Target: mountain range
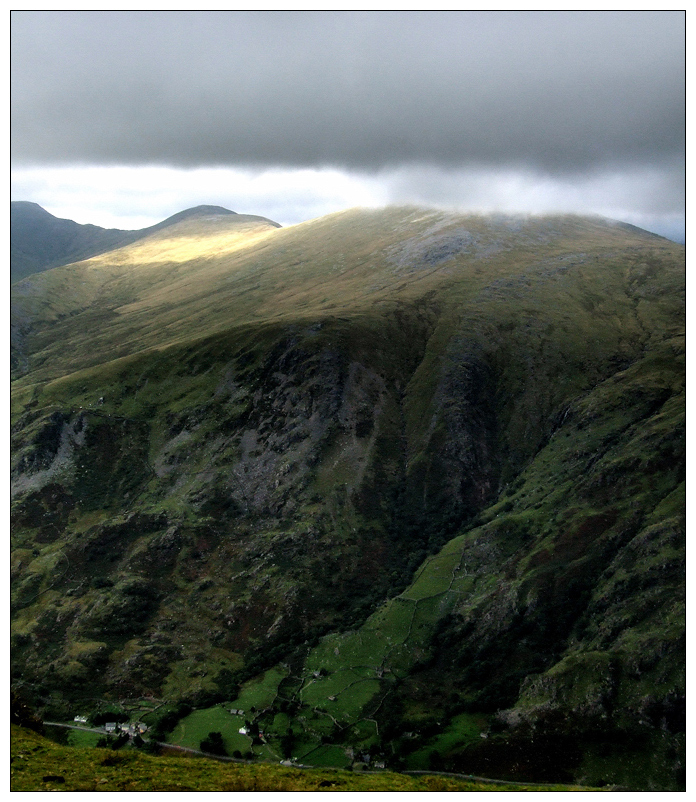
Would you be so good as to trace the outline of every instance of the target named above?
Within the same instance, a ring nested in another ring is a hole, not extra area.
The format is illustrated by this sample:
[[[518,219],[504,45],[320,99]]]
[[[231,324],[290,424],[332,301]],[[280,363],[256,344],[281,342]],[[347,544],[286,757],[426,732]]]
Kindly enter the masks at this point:
[[[71,220],[55,217],[36,203],[18,201],[11,203],[10,229],[11,247],[10,270],[12,283],[37,272],[89,258],[131,243],[187,218],[210,214],[237,214],[224,208],[215,206],[199,206],[174,215],[158,224],[139,230],[106,229],[90,224],[79,224]]]
[[[45,716],[66,718],[95,704],[160,699],[150,721],[160,737],[182,744],[197,727],[221,732],[227,747],[268,759],[348,767],[360,764],[465,773],[510,780],[611,785],[643,790],[677,790],[684,787],[685,675],[684,247],[639,229],[599,217],[464,215],[419,208],[354,209],[286,228],[264,218],[200,206],[139,232],[117,232],[58,221],[33,204],[17,204],[13,250],[20,257],[12,290],[12,684]]]

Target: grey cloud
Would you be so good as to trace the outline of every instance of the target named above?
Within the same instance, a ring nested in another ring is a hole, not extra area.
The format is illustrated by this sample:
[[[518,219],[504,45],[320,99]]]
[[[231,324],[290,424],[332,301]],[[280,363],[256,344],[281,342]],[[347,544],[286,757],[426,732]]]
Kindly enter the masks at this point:
[[[654,164],[671,171],[682,157],[684,145],[684,12],[22,12],[12,13],[12,93],[13,155],[16,163],[154,163],[180,166],[223,165],[338,166],[367,171],[401,164],[506,166],[553,173]]]
[[[511,211],[526,209],[539,212],[592,211],[603,207],[607,215],[612,210],[633,210],[637,215],[680,214],[685,202],[683,172],[679,164],[657,168],[653,166],[616,171],[606,170],[590,170],[584,173],[571,173],[552,177],[529,170],[479,169],[445,169],[437,167],[406,167],[385,171],[381,175],[390,202],[426,205],[448,205],[485,211],[504,208]]]

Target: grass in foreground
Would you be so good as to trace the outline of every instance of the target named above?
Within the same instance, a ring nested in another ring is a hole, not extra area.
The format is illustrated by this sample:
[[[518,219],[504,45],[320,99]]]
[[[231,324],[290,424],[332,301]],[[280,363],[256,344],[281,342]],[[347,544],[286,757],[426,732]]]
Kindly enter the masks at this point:
[[[367,775],[355,772],[316,769],[304,770],[266,764],[253,765],[224,763],[202,758],[168,757],[154,757],[129,749],[118,751],[106,749],[76,749],[58,745],[27,729],[11,726],[11,791],[175,791],[404,791],[408,792],[419,791],[555,791],[596,790],[564,785],[542,786],[487,783],[442,776],[410,776],[388,772]]]

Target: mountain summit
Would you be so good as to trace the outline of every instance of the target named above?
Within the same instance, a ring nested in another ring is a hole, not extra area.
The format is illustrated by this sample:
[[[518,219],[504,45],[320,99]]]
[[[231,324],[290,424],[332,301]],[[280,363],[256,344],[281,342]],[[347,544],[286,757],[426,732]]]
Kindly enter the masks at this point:
[[[269,220],[266,218],[253,215],[242,215],[219,206],[209,205],[201,205],[184,210],[171,216],[160,223],[145,229],[142,229],[140,233],[144,236],[150,233],[164,229],[184,221],[215,219],[225,216],[234,216],[234,222],[242,222],[254,220],[267,223],[275,227],[280,228],[279,224]]]
[[[448,771],[503,779],[668,790],[684,787],[684,616],[684,247],[598,217],[473,217],[417,208],[354,209],[291,227],[213,207],[200,207],[174,216],[148,235],[78,263],[49,269],[13,285],[12,508],[13,682],[51,720],[81,708],[150,696],[163,702],[146,715],[157,737],[186,745],[191,732],[220,732],[226,750],[311,764]]]
[[[70,220],[57,218],[35,203],[18,201],[11,203],[11,252],[10,269],[12,283],[34,273],[101,253],[137,239],[135,232],[101,228],[93,225],[82,225]]]
[[[131,243],[184,220],[202,219],[224,215],[234,215],[241,219],[255,216],[239,215],[220,206],[203,205],[182,211],[153,226],[134,231],[103,228],[89,224],[83,225],[70,220],[55,217],[36,203],[19,201],[11,203],[11,284],[34,273],[41,272],[50,268],[83,260]],[[278,228],[278,223],[267,221]]]

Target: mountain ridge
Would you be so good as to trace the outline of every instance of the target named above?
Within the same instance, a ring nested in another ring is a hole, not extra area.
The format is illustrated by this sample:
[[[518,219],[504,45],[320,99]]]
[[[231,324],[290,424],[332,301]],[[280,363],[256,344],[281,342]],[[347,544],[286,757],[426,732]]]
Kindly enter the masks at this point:
[[[105,229],[91,224],[79,224],[71,220],[55,217],[36,203],[23,201],[12,201],[11,206],[11,245],[10,278],[11,283],[51,268],[83,260],[129,244],[182,221],[214,215],[236,215],[236,213],[219,206],[201,205],[184,210],[154,225],[138,230]]]
[[[333,293],[340,283],[344,308],[348,311],[370,307],[395,291],[410,294],[413,288],[429,283],[442,288],[449,280],[449,265],[458,254],[469,254],[478,266],[512,246],[492,231],[499,224],[504,235],[519,248],[526,233],[524,258],[533,262],[537,245],[560,235],[563,227],[570,240],[599,232],[622,242],[624,235],[615,222],[596,217],[566,215],[539,217],[465,216],[407,207],[394,207],[385,211],[386,221],[375,227],[381,213],[357,208],[283,229],[261,217],[236,215],[232,218],[231,239],[219,239],[218,232],[227,233],[227,217],[214,216],[191,242],[196,250],[206,248],[215,257],[204,262],[191,259],[185,238],[187,228],[198,225],[195,215],[183,212],[161,223],[141,242],[129,243],[118,249],[118,259],[104,254],[77,265],[65,266],[27,285],[27,299],[37,294],[36,281],[44,282],[43,295],[56,298],[58,316],[73,315],[74,309],[62,301],[66,286],[93,285],[93,293],[112,295],[119,290],[100,286],[114,276],[128,293],[120,299],[125,308],[158,303],[147,287],[151,274],[141,269],[151,259],[164,270],[163,259],[170,259],[174,269],[164,272],[165,305],[172,304],[172,287],[177,281],[181,289],[183,307],[190,306],[191,283],[178,266],[200,264],[207,273],[196,272],[194,282],[210,281],[200,293],[201,303],[208,307],[208,296],[220,295],[219,308],[239,305],[238,294],[249,298],[244,319],[253,320],[285,310],[291,318],[299,314],[316,314],[312,306],[322,293]],[[373,260],[369,252],[362,254],[358,266],[346,271],[340,267],[341,254],[329,264],[333,238],[350,237],[353,249],[371,249],[373,232],[384,246],[380,260]],[[395,247],[387,243],[399,241],[404,215],[408,223],[419,227],[422,232]],[[255,297],[264,297],[255,287],[259,276],[265,279],[264,289],[274,300],[257,310]],[[242,224],[264,227],[274,236],[256,241]],[[137,268],[144,296],[136,299],[129,264]],[[232,249],[241,269],[227,276],[228,247]],[[308,259],[303,256],[305,241],[321,242]],[[655,237],[639,229],[630,229],[639,239]],[[16,307],[21,305],[22,285],[15,288]],[[282,262],[289,251],[294,264],[289,269]],[[470,221],[473,233],[462,228],[460,221]],[[152,253],[145,248],[154,235]],[[184,241],[183,256],[175,253]],[[298,302],[287,303],[287,294]],[[166,240],[171,234],[173,242],[171,248]],[[308,265],[309,272],[302,274],[303,265]],[[275,258],[274,244],[281,257]],[[450,228],[454,234],[440,234]],[[90,336],[90,351],[95,348]],[[108,300],[113,308],[121,307]],[[142,341],[143,332],[136,335]]]

